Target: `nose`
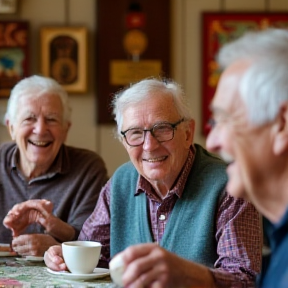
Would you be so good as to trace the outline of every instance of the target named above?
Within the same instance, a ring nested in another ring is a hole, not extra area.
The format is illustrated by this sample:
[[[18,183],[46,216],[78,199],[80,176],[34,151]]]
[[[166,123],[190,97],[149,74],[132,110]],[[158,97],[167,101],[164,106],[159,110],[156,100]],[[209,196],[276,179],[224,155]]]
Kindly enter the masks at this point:
[[[36,122],[35,120],[33,132],[36,134],[42,134],[46,132],[47,128],[45,121],[43,118],[39,117],[37,120]]]
[[[158,147],[159,145],[159,143],[157,139],[152,135],[151,131],[145,131],[144,140],[144,142],[142,146],[143,148],[143,150],[147,151],[151,151]]]

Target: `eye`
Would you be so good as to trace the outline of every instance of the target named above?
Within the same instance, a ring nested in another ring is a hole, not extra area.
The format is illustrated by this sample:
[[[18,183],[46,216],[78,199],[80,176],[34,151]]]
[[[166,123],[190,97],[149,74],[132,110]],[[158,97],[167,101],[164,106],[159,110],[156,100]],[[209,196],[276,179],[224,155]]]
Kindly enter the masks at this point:
[[[143,130],[141,129],[136,128],[134,129],[128,130],[126,134],[126,136],[130,138],[131,139],[136,139],[142,137],[143,133]]]
[[[171,125],[167,124],[158,124],[158,125],[154,127],[153,132],[156,133],[165,133],[170,132],[173,128],[172,129]]]
[[[132,129],[129,131],[131,135],[137,135],[142,134],[143,130],[139,129]]]
[[[56,122],[57,120],[53,118],[49,118],[45,121],[50,122]]]
[[[47,117],[46,119],[46,123],[51,124],[56,124],[60,122],[58,118],[56,117]]]
[[[36,118],[33,116],[30,116],[26,117],[23,121],[23,122],[29,124],[27,123],[32,123],[36,121]]]

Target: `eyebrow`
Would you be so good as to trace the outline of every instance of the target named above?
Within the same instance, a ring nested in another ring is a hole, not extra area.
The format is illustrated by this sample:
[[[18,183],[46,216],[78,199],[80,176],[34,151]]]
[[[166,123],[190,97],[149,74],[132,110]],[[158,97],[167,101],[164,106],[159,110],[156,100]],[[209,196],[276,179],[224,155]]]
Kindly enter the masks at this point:
[[[126,130],[135,129],[149,129],[149,127],[151,128],[155,126],[155,125],[164,124],[172,124],[170,123],[174,124],[173,123],[167,120],[163,120],[165,121],[160,121],[153,124],[148,127],[143,127],[145,128],[138,126],[133,126],[125,130],[126,132]]]
[[[228,113],[223,109],[216,106],[213,106],[212,104],[210,105],[209,106],[210,111],[214,114],[221,114],[227,116],[228,116]]]

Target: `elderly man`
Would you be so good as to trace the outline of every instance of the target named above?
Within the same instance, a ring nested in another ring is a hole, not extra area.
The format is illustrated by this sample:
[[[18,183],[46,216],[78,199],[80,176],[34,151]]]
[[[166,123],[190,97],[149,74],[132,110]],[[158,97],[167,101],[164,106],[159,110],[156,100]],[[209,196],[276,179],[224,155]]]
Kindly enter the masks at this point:
[[[0,243],[11,243],[14,250],[21,255],[32,255],[43,256],[45,251],[51,246],[63,241],[77,239],[84,222],[92,212],[95,207],[101,188],[107,182],[107,172],[103,160],[95,153],[87,150],[70,147],[64,144],[70,125],[70,108],[67,94],[57,82],[48,78],[37,76],[33,76],[20,81],[13,89],[8,104],[6,116],[6,123],[13,141],[0,146],[0,215],[4,225],[0,225]]]
[[[260,32],[248,33],[241,38],[224,47],[219,54],[219,62],[224,70],[211,106],[214,115],[215,125],[207,140],[207,148],[214,152],[218,152],[229,164],[227,170],[229,178],[227,189],[231,195],[238,197],[244,197],[251,200],[257,209],[270,220],[267,233],[272,251],[270,263],[267,270],[263,270],[259,280],[259,286],[264,288],[288,288],[288,176],[288,47],[288,30],[270,29]]]
[[[121,255],[126,268],[122,280],[126,287],[211,287],[215,285],[219,287],[248,287],[253,286],[254,277],[260,270],[261,257],[259,216],[254,207],[247,202],[229,196],[225,190],[226,181],[225,166],[221,160],[211,155],[199,145],[193,144],[194,123],[180,87],[172,81],[162,81],[154,79],[145,79],[116,95],[113,104],[120,139],[132,160],[120,167],[102,190],[95,210],[85,223],[78,239],[100,241],[103,245],[102,260],[108,262],[111,257],[124,250]],[[67,269],[63,261],[61,247],[54,246],[45,255],[46,264],[52,269],[57,270]]]

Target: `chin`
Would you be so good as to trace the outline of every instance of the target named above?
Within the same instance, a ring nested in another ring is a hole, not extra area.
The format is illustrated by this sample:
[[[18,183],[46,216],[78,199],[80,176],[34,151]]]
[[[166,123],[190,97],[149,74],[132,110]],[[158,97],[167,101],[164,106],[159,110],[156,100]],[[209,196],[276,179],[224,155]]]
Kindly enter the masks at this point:
[[[243,186],[241,185],[233,185],[232,181],[228,181],[226,188],[228,193],[232,196],[236,198],[242,198],[246,200],[248,200],[247,198],[247,194],[246,194]]]

